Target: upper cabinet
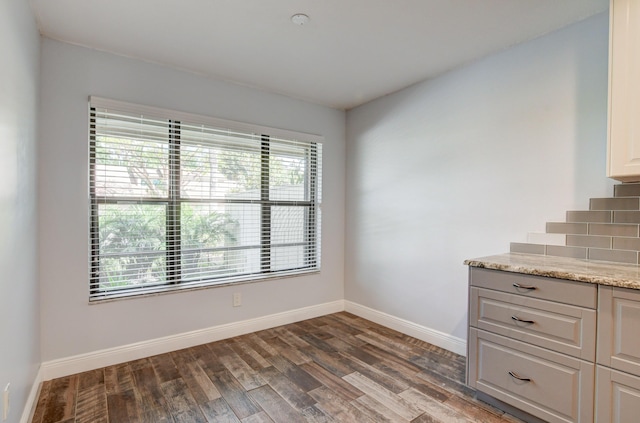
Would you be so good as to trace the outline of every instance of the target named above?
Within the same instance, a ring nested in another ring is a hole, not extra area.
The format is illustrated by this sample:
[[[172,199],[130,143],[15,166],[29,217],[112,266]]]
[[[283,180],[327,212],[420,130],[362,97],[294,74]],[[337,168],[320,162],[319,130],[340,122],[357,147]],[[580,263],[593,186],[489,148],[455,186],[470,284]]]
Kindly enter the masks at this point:
[[[640,181],[640,0],[611,0],[610,7],[609,88],[608,145],[607,176],[625,182]]]

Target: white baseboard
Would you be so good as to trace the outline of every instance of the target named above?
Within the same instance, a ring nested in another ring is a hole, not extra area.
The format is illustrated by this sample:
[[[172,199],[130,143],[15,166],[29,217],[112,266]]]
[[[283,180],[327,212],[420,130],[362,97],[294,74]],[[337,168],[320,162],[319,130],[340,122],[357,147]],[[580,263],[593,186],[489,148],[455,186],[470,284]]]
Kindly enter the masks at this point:
[[[350,301],[345,301],[345,311],[392,329],[421,340],[461,355],[466,356],[466,341],[460,338],[426,327],[367,307]]]
[[[329,314],[344,311],[344,300],[336,301],[256,318],[155,339],[50,361],[42,363],[41,370],[41,380],[48,380],[142,358],[229,338],[257,331],[271,328]]]
[[[43,379],[42,376],[42,366],[40,366],[37,373],[28,397],[21,417],[19,423],[28,423],[31,421],[33,412],[35,411],[36,402],[37,402],[40,390],[40,386]]]
[[[338,300],[336,301],[251,319],[140,342],[50,361],[42,363],[38,376],[29,398],[31,402],[35,400],[40,382],[125,362],[233,337],[346,310],[351,313],[416,338],[462,355],[466,355],[466,342],[462,339],[417,324],[349,301]]]

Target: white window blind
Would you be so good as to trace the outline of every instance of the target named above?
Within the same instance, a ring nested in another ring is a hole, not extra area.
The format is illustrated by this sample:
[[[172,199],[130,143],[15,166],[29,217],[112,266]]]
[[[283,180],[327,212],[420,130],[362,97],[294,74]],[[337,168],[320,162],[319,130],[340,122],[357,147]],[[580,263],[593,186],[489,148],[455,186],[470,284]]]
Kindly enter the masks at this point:
[[[139,106],[92,97],[89,110],[90,234],[90,301],[221,284],[316,271],[320,269],[321,137]]]

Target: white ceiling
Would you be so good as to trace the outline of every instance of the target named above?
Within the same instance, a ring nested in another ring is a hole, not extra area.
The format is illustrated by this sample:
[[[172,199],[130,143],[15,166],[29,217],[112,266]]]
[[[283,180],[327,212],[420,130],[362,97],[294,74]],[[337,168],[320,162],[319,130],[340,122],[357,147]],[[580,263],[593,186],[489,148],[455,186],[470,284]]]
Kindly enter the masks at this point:
[[[171,66],[340,109],[348,109],[510,46],[544,34],[607,9],[609,0],[30,0],[42,34],[50,38]],[[295,12],[310,15],[311,21],[303,26],[294,25],[289,19]]]

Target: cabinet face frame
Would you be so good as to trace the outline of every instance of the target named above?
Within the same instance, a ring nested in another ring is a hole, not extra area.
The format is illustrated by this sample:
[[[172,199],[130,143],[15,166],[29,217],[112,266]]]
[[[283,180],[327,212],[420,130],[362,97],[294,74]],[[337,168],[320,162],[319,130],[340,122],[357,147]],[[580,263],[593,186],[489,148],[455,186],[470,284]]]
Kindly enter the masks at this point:
[[[636,0],[611,0],[610,5],[609,69],[608,123],[607,168],[607,176],[625,182],[640,181],[640,80],[637,76],[640,72],[640,3]]]

